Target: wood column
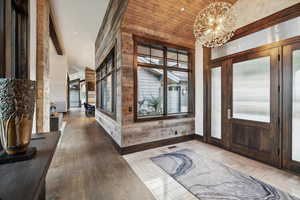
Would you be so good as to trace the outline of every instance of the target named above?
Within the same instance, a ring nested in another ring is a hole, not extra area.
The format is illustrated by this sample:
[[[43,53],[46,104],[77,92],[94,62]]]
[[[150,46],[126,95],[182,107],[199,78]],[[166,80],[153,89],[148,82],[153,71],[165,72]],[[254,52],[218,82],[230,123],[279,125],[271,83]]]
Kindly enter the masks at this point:
[[[37,0],[37,65],[36,69],[37,89],[36,113],[36,120],[37,118],[36,128],[37,132],[48,132],[49,130],[50,111],[49,86],[49,12],[50,12],[48,0]]]

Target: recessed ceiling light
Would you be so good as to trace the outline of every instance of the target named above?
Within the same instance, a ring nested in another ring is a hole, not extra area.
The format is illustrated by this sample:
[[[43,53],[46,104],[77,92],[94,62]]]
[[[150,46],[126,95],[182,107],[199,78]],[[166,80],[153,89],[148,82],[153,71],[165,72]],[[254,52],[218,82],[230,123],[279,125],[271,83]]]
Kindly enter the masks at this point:
[[[182,13],[183,12],[185,11],[185,8],[182,8],[180,9]]]

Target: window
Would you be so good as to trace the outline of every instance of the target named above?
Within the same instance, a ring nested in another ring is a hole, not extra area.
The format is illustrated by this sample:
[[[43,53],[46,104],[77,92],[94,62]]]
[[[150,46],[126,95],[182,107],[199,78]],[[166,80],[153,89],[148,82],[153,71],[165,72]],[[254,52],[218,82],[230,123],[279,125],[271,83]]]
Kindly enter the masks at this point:
[[[0,77],[10,77],[20,79],[28,79],[29,73],[29,67],[28,63],[29,55],[29,45],[28,41],[29,37],[29,1],[27,0],[14,0],[8,1],[0,1]]]
[[[115,115],[115,103],[116,73],[116,68],[114,60],[114,47],[109,54],[97,70],[97,108],[101,111],[109,115],[114,117]]]
[[[190,53],[186,50],[182,50],[185,48],[171,48],[166,45],[157,45],[157,42],[144,42],[136,41],[136,54],[137,68],[136,73],[137,77],[136,88],[136,118],[139,119],[147,118],[148,119],[160,117],[171,117],[181,115],[186,115],[192,112],[190,104],[191,100],[191,95],[190,82],[191,78]]]
[[[268,123],[270,122],[270,82],[271,58],[268,56],[236,63],[233,63],[233,118],[238,119],[257,121]]]

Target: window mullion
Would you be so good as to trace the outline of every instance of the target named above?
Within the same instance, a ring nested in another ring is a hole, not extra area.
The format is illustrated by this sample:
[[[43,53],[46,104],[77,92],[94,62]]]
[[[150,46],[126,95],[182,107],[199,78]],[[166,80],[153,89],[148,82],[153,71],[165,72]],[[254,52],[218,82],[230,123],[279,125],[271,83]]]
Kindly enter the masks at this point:
[[[164,72],[164,87],[163,87],[164,89],[163,94],[164,92],[163,108],[164,110],[163,115],[165,115],[165,117],[168,113],[167,114],[168,109],[167,104],[168,106],[168,100],[167,96],[168,92],[167,87],[167,66],[166,68],[167,64],[167,49],[168,48],[164,47],[164,70],[163,68]]]

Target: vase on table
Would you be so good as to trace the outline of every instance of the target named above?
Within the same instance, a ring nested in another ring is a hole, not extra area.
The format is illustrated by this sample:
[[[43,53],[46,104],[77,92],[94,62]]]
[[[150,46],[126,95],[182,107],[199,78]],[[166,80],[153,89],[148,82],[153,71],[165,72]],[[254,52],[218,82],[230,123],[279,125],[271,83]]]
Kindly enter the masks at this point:
[[[21,154],[26,152],[29,146],[31,139],[33,122],[33,118],[35,102],[35,81],[18,79],[14,79],[0,78],[0,135],[2,147],[6,154],[11,155]]]

